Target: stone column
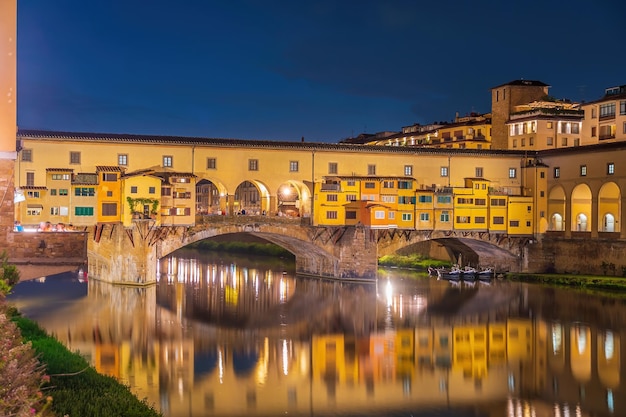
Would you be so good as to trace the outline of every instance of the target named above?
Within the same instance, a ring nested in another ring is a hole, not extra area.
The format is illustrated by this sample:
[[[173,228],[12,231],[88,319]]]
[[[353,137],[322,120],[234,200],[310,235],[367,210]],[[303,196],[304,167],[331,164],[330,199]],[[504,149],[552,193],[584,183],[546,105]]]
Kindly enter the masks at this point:
[[[626,239],[626,228],[624,225],[626,221],[626,193],[624,193],[624,188],[621,188],[620,209],[619,219],[616,219],[616,225],[617,229],[620,233],[620,239]]]
[[[565,196],[565,210],[564,217],[563,221],[565,222],[565,238],[571,238],[572,226],[572,200],[571,202],[572,191],[564,188]]]
[[[591,206],[591,238],[598,238],[599,234],[598,235],[599,227],[599,203],[598,199],[599,199],[598,191],[592,189]]]

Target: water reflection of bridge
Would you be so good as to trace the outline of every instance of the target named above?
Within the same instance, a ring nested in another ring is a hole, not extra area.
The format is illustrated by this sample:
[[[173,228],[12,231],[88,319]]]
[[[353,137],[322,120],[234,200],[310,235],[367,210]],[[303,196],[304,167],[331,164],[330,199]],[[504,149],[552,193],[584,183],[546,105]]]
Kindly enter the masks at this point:
[[[586,299],[587,310],[606,311],[595,319],[583,312],[584,322],[554,320],[551,308],[566,310],[571,305],[558,295],[529,294],[526,286],[501,284],[490,287],[450,288],[447,284],[426,278],[418,283],[397,279],[379,280],[378,285],[350,286],[314,280],[298,280],[288,273],[269,280],[265,274],[254,280],[254,271],[229,275],[229,265],[217,269],[215,278],[224,277],[218,287],[200,283],[200,278],[182,282],[169,278],[150,288],[126,288],[90,281],[88,296],[62,315],[44,317],[40,323],[72,348],[87,354],[99,370],[114,375],[135,386],[140,397],[146,397],[166,411],[166,415],[276,415],[287,411],[298,416],[343,411],[352,413],[447,406],[491,407],[492,415],[517,415],[511,398],[539,396],[548,404],[577,404],[591,414],[601,416],[626,410],[620,375],[623,331],[623,309],[616,305],[614,311],[601,309],[607,300]],[[468,298],[456,312],[442,311],[454,299]],[[484,301],[509,293],[495,309]],[[237,301],[228,298],[228,286],[236,288]],[[273,327],[271,332],[260,331],[256,324]],[[204,308],[189,309],[189,305],[197,302]],[[315,300],[332,300],[318,306]],[[252,308],[255,298],[262,307]]]

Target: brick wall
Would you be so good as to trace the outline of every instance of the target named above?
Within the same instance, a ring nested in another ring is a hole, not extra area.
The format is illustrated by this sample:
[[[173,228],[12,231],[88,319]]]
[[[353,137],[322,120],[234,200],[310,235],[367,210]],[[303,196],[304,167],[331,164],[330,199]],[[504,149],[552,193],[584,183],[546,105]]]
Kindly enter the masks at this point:
[[[584,274],[618,276],[623,276],[626,271],[626,241],[598,239],[579,239],[546,238],[535,244],[528,246],[527,256],[528,260],[528,271],[537,273],[546,272]]]
[[[9,236],[12,244],[7,249],[10,262],[17,264],[31,263],[32,264],[52,264],[65,263],[78,264],[87,260],[87,255],[86,232],[43,232],[29,233],[25,232],[19,233],[11,232]]]

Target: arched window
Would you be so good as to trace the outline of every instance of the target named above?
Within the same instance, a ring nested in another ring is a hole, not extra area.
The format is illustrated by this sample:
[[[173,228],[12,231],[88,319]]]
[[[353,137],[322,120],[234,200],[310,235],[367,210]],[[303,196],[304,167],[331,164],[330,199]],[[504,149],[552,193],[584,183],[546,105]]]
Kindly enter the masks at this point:
[[[613,215],[609,213],[606,213],[603,219],[603,229],[601,229],[605,232],[614,232],[615,230],[615,219]]]
[[[576,226],[576,231],[587,231],[587,217],[585,214],[581,213],[577,215]]]
[[[556,231],[563,231],[564,229],[564,225],[562,216],[558,213],[554,213],[552,217],[551,226],[551,230]]]

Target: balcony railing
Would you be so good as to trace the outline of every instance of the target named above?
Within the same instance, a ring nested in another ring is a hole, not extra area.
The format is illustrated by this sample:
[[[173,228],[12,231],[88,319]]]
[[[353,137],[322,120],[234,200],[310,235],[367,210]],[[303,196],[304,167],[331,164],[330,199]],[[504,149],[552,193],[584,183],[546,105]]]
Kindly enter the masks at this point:
[[[321,191],[337,191],[337,192],[341,190],[340,185],[341,184],[322,184],[321,187]]]
[[[610,113],[612,114],[608,114],[600,115],[599,120],[602,121],[615,119],[616,116],[615,113]]]

